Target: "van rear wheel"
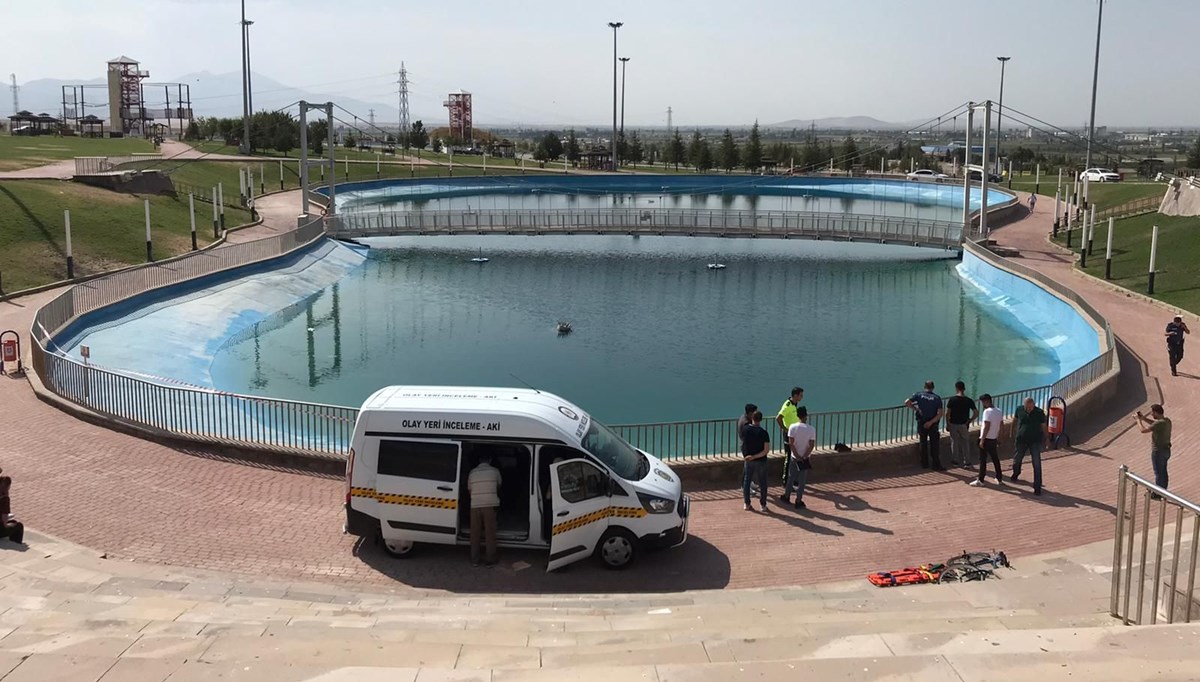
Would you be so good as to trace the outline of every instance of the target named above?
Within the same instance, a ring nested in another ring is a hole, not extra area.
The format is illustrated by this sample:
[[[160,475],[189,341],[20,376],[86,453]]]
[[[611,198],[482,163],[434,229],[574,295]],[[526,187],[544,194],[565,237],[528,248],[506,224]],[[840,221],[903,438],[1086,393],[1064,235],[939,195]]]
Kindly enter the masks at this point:
[[[605,567],[612,570],[623,570],[633,564],[638,554],[636,539],[633,534],[622,528],[612,528],[607,531],[597,546],[596,555]]]
[[[411,556],[416,544],[410,540],[382,539],[381,537],[380,544],[386,554],[394,558],[401,559]]]

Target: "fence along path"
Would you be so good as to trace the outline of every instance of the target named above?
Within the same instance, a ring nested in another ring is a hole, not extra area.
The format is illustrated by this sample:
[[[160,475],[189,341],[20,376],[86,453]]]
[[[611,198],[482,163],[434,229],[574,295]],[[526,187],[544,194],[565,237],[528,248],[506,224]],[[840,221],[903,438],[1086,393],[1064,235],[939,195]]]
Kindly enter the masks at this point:
[[[325,221],[319,218],[299,228],[262,239],[191,254],[113,274],[72,287],[37,311],[32,331],[34,367],[44,384],[58,395],[103,414],[135,424],[198,439],[339,457],[347,451],[358,408],[234,394],[188,385],[163,377],[142,376],[89,365],[66,355],[53,345],[53,336],[86,313],[146,292],[280,256],[311,244],[325,235]],[[1107,321],[1078,295],[1034,270],[1006,261],[970,243],[965,246],[992,264],[1012,269],[1080,307],[1102,333],[1102,355],[1052,384],[996,395],[997,406],[1010,414],[1026,394],[1044,404],[1051,396],[1073,397],[1117,369],[1114,341]],[[738,451],[734,418],[615,426],[616,431],[638,448],[669,458],[712,458]],[[810,414],[819,435],[818,448],[829,449],[839,443],[855,448],[902,443],[913,438],[912,416],[903,406]]]

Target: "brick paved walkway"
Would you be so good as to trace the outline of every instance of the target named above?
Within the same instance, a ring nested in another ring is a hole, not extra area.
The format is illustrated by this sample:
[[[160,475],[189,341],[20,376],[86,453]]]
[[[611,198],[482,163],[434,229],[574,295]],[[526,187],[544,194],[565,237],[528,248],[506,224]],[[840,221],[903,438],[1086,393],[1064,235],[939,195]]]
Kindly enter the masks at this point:
[[[1122,352],[1122,401],[1103,415],[1072,415],[1077,450],[1050,458],[1045,465],[1046,493],[1036,499],[1027,485],[981,490],[966,486],[966,473],[933,474],[916,470],[869,480],[821,480],[818,461],[807,513],[775,509],[767,516],[742,511],[739,492],[728,489],[696,491],[691,540],[681,549],[649,556],[636,573],[607,573],[589,564],[546,577],[537,553],[506,553],[503,567],[489,572],[469,571],[464,551],[429,547],[408,561],[394,561],[341,535],[341,480],[230,462],[204,452],[172,449],[79,422],[38,401],[23,380],[0,378],[1,464],[15,479],[14,508],[29,526],[107,552],[109,557],[299,580],[323,579],[359,584],[475,592],[634,591],[806,584],[856,577],[870,571],[945,557],[964,548],[997,548],[1019,557],[1078,545],[1110,537],[1117,465],[1127,462],[1138,472],[1150,475],[1147,438],[1132,430],[1132,410],[1162,398],[1176,421],[1172,487],[1191,498],[1200,497],[1200,469],[1188,462],[1196,454],[1197,428],[1186,416],[1200,404],[1200,386],[1188,362],[1189,376],[1169,377],[1161,333],[1168,316],[1160,309],[1070,273],[1068,261],[1045,244],[1050,209],[1040,207],[1036,214],[996,232],[999,241],[1023,249],[1023,261],[1075,287],[1109,318],[1127,347]],[[0,304],[0,328],[26,329],[33,310],[51,294]],[[279,216],[294,213],[288,195],[279,196]]]

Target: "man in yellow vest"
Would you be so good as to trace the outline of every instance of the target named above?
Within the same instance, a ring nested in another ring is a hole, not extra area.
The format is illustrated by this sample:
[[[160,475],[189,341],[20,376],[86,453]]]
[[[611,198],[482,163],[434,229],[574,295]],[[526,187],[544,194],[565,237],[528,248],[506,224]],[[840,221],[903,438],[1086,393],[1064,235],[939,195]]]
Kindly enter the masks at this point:
[[[786,436],[790,427],[798,421],[797,408],[803,397],[803,388],[797,386],[792,389],[789,398],[783,403],[776,417],[776,422],[781,432],[782,450],[785,454],[785,460],[783,482],[786,487],[792,452]]]

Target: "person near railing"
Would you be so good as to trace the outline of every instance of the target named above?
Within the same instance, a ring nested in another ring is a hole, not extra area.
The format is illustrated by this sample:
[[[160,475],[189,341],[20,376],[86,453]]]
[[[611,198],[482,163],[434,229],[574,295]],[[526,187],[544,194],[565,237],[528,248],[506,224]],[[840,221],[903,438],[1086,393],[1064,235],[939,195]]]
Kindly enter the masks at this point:
[[[975,458],[972,454],[971,440],[969,432],[971,425],[977,420],[978,412],[975,402],[965,394],[965,384],[960,380],[955,383],[956,394],[945,401],[946,415],[945,419],[950,438],[951,464],[973,467]]]
[[[1172,423],[1165,415],[1162,404],[1153,404],[1150,409],[1152,413],[1148,416],[1139,411],[1136,412],[1136,423],[1142,433],[1149,433],[1151,437],[1151,461],[1155,477],[1155,485],[1164,489],[1168,489],[1168,474],[1167,465],[1171,455],[1171,445]],[[1152,499],[1158,499],[1158,494],[1152,494]]]
[[[812,467],[811,456],[815,448],[816,438],[815,428],[807,423],[808,413],[806,407],[800,405],[797,409],[797,422],[790,426],[787,435],[789,448],[793,455],[791,459],[783,493],[779,500],[784,503],[791,503],[790,497],[794,486],[796,492],[794,508],[798,510],[806,507],[802,500],[809,471]]]
[[[979,471],[978,478],[970,481],[970,485],[976,487],[983,486],[985,482],[988,459],[993,463],[997,484],[1003,486],[1003,477],[997,449],[998,440],[1003,419],[1003,412],[998,408],[994,407],[992,395],[985,393],[979,397],[979,402],[984,408],[983,419],[978,446],[979,450]]]
[[[925,381],[924,390],[914,394],[905,401],[905,405],[913,410],[917,418],[918,445],[921,464],[922,468],[944,471],[940,458],[940,423],[944,414],[944,406],[942,398],[934,392],[935,385],[933,381]]]
[[[781,450],[785,455],[785,463],[783,479],[783,483],[786,487],[788,473],[792,456],[786,435],[791,426],[796,423],[797,419],[796,413],[797,407],[803,398],[803,388],[797,386],[792,388],[789,396],[782,405],[775,419],[781,433]]]
[[[767,477],[767,457],[770,451],[770,440],[768,432],[760,426],[763,416],[761,411],[755,411],[751,418],[751,423],[745,426],[742,432],[742,452],[744,459],[743,489],[744,509],[751,512],[751,482],[757,483],[759,487],[760,510],[766,513],[768,488]]]
[[[1029,455],[1034,474],[1033,485],[1033,494],[1040,496],[1043,482],[1042,476],[1041,455],[1042,446],[1048,437],[1048,428],[1045,413],[1036,404],[1032,397],[1026,397],[1021,407],[1016,410],[1012,426],[1015,445],[1015,453],[1010,480],[1016,483],[1019,479],[1025,456]]]
[[[6,537],[14,543],[23,544],[24,525],[14,518],[11,512],[10,492],[12,480],[8,475],[0,475],[0,537]]]
[[[746,403],[744,409],[744,413],[738,419],[736,425],[737,438],[740,446],[742,440],[742,431],[744,427],[752,422],[752,416],[758,409],[757,405],[750,403]]]
[[[1176,315],[1171,322],[1167,324],[1165,333],[1172,376],[1178,376],[1177,367],[1184,357],[1184,349],[1185,335],[1190,334],[1190,330],[1180,315]]]

